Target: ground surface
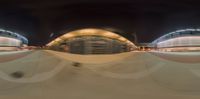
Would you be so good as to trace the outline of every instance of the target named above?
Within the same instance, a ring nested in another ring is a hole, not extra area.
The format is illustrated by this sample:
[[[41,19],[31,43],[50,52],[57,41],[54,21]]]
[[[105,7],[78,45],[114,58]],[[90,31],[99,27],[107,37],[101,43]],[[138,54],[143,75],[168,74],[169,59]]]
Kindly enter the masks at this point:
[[[111,55],[76,55],[52,51],[32,51],[28,52],[6,53],[0,55],[0,99],[180,99],[200,99],[200,53],[196,53],[192,52],[188,53],[176,53],[140,52],[133,52]]]

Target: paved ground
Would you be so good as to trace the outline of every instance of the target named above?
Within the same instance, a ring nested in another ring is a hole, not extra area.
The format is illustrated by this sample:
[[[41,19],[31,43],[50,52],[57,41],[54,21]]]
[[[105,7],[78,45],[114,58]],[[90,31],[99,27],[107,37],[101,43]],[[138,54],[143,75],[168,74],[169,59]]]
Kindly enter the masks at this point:
[[[200,62],[198,57],[200,57],[199,53],[161,53],[153,52],[149,53],[145,52],[133,52],[111,55],[76,55],[51,51],[36,51],[32,52],[24,52],[19,55],[25,54],[25,56],[12,60],[0,62],[0,99],[180,99],[200,99]],[[0,55],[0,59],[7,57],[7,58],[11,57],[10,56]]]
[[[25,56],[30,54],[32,51],[16,51],[14,52],[0,52],[0,57],[1,55],[0,59],[0,63],[5,62],[11,61],[16,59],[21,58]]]

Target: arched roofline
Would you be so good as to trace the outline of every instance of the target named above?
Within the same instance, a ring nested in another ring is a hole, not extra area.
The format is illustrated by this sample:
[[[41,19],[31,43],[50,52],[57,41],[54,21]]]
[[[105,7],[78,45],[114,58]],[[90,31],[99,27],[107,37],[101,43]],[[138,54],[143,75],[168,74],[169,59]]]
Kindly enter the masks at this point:
[[[194,31],[200,32],[200,29],[189,28],[187,29],[183,29],[177,30],[173,32],[168,33],[160,37],[152,42],[152,44],[155,44],[160,41],[164,41],[166,39],[164,38],[170,35],[179,34],[185,32],[196,32]]]
[[[77,33],[80,37],[82,32],[82,36],[88,36],[92,35],[95,36],[93,35],[107,37],[109,38],[109,36],[114,38],[118,40],[126,42],[134,46],[135,46],[135,44],[126,38],[118,34],[111,31],[105,29],[93,28],[84,28],[82,29],[74,30],[63,34],[63,35],[60,36],[55,39],[47,44],[47,46],[51,46],[52,45],[56,42],[59,42],[63,40],[64,39],[75,37],[78,37],[73,35],[77,35]]]
[[[14,32],[8,30],[0,29],[0,33],[1,31],[2,33],[10,36],[20,40],[25,44],[28,44],[28,39],[27,38],[23,36],[18,33]]]

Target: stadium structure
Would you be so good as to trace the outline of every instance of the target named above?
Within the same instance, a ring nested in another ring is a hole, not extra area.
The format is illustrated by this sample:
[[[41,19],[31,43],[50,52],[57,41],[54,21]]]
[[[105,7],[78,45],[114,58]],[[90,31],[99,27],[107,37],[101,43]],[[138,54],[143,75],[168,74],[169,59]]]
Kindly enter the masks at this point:
[[[179,30],[172,32],[166,34],[160,37],[152,42],[151,45],[153,45],[154,48],[159,51],[199,51],[200,49],[200,29],[182,29],[180,30]]]

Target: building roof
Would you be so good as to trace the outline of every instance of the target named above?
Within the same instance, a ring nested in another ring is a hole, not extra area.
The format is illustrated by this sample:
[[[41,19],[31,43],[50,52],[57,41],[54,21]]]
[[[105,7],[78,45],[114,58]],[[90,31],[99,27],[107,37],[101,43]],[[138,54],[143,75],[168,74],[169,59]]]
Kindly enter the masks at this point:
[[[23,44],[28,44],[28,39],[25,37],[19,34],[8,30],[0,29],[0,35],[2,36],[14,38],[19,40],[23,42]]]

